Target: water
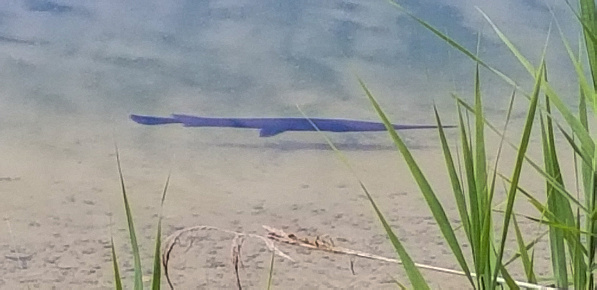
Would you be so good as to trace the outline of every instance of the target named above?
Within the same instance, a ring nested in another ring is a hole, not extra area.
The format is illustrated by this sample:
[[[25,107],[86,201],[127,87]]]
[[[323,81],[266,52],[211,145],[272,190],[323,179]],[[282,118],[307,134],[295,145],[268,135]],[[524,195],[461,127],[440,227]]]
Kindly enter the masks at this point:
[[[3,154],[0,166],[0,208],[7,226],[0,226],[0,251],[7,256],[16,253],[31,255],[24,266],[10,259],[2,260],[1,288],[27,285],[110,288],[112,279],[107,244],[111,232],[116,236],[119,253],[127,259],[126,233],[114,155],[114,142],[120,147],[126,179],[144,245],[144,258],[149,258],[161,188],[168,172],[172,170],[172,184],[165,211],[165,231],[168,235],[176,228],[204,224],[240,231],[262,233],[262,223],[311,236],[327,234],[345,239],[343,246],[393,256],[390,248],[354,179],[316,133],[289,133],[263,139],[253,130],[137,126],[127,118],[130,113],[164,115],[174,113],[234,117],[300,117],[296,104],[311,116],[377,120],[357,81],[357,75],[366,82],[395,123],[434,123],[431,106],[436,103],[447,121],[455,121],[451,91],[470,100],[475,64],[384,1],[73,1],[11,0],[0,8],[0,149]],[[478,32],[482,31],[480,56],[528,89],[531,79],[492,31],[474,5],[478,5],[536,65],[539,59],[551,20],[546,4],[551,5],[566,35],[576,37],[578,29],[568,7],[560,2],[502,0],[479,3],[475,1],[422,1],[405,7],[474,51]],[[350,133],[330,135],[356,165],[356,170],[376,194],[395,225],[404,225],[403,233],[417,258],[448,266],[454,261],[432,241],[439,237],[421,199],[385,133]],[[317,259],[286,248],[300,263],[281,262],[275,281],[284,287],[380,287],[396,267],[360,260],[356,277],[347,270],[347,258],[317,254]],[[184,288],[199,283],[189,277],[201,277],[201,287],[233,287],[228,256],[229,239],[207,236],[208,244],[224,253],[192,250],[195,259],[182,260],[178,276]],[[575,93],[574,73],[554,28],[547,56],[550,78],[560,92]],[[434,131],[405,132],[406,139],[427,168],[441,173],[435,162],[440,158]],[[513,88],[487,72],[482,73],[489,116],[501,118]],[[248,267],[242,279],[256,287],[264,283],[269,255],[256,249],[246,253]],[[413,246],[422,243],[439,254],[430,256]],[[416,242],[415,234],[422,234],[427,242]],[[518,110],[523,109],[527,102],[520,100]]]

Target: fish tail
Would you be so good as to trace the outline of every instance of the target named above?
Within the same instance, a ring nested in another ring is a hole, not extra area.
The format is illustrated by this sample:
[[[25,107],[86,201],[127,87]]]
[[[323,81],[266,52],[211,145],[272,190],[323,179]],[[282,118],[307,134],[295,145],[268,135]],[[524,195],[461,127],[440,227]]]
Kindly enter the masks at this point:
[[[181,123],[180,121],[174,118],[169,117],[165,117],[145,116],[132,114],[131,113],[130,118],[137,123],[145,125],[158,125],[176,123]]]

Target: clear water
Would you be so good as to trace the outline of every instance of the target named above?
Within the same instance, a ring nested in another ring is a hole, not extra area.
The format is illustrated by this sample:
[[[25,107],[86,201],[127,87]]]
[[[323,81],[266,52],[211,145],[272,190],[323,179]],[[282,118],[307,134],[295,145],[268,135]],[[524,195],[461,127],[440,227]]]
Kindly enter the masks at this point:
[[[437,104],[447,121],[455,121],[452,92],[470,100],[475,64],[385,1],[181,1],[81,1],[7,0],[0,8],[0,187],[0,209],[7,224],[0,227],[0,253],[32,255],[25,266],[0,256],[0,287],[40,286],[111,287],[111,271],[105,243],[113,232],[124,260],[128,258],[122,205],[114,155],[114,143],[119,145],[128,187],[147,259],[150,255],[161,189],[168,172],[172,170],[172,185],[165,210],[165,233],[170,234],[175,228],[204,224],[240,231],[262,233],[262,223],[311,236],[326,234],[346,239],[345,246],[392,256],[389,246],[350,172],[340,163],[317,133],[287,133],[271,138],[259,138],[257,131],[230,129],[190,129],[177,126],[145,127],[128,120],[130,113],[162,115],[173,113],[231,117],[300,116],[297,104],[310,116],[377,120],[357,81],[357,75],[366,82],[395,123],[433,123],[432,104]],[[482,32],[480,56],[528,88],[531,79],[496,36],[474,5],[484,11],[532,62],[538,63],[551,22],[550,5],[572,44],[577,44],[578,26],[564,1],[503,0],[495,1],[412,1],[404,6],[475,52],[478,32]],[[360,176],[369,184],[396,225],[408,222],[402,229],[417,258],[444,265],[454,262],[432,240],[439,237],[432,224],[427,225],[428,212],[385,133],[351,133],[331,135],[354,163]],[[353,276],[346,269],[347,258],[331,257],[342,262],[309,260],[296,253],[303,264],[281,263],[277,283],[302,287],[380,287],[396,267],[361,261],[361,275]],[[211,267],[204,256],[186,261],[179,278],[184,287],[227,287],[235,284],[229,276],[228,240],[213,242],[223,245],[225,253],[212,256],[223,261],[225,267]],[[553,28],[547,57],[551,82],[572,99],[577,87],[573,72],[557,33]],[[409,132],[404,135],[425,166],[441,175],[434,131]],[[489,114],[502,117],[512,88],[488,72],[482,73]],[[250,256],[244,279],[251,285],[263,285],[265,272]],[[439,250],[431,257],[417,247],[417,233]],[[204,281],[189,280],[185,275],[200,275]],[[254,259],[270,260],[267,252]],[[524,108],[525,100],[516,104]]]

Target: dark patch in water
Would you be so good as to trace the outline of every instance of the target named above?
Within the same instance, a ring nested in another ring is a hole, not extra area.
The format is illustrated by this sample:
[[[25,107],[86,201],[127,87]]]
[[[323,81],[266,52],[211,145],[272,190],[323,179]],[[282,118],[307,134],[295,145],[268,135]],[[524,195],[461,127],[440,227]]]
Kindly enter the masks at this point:
[[[362,5],[355,3],[345,1],[341,1],[335,4],[338,9],[349,13],[353,13],[360,12],[362,9]]]
[[[66,13],[73,11],[73,7],[71,6],[56,3],[51,1],[37,0],[29,0],[26,5],[29,11],[42,12],[59,13],[57,14]]]
[[[137,57],[115,56],[102,56],[100,57],[96,57],[96,60],[106,63],[121,67],[135,69],[150,71],[160,71],[164,69],[164,64],[159,60],[154,58],[142,57]]]
[[[39,45],[46,44],[49,42],[45,41],[29,40],[25,39],[21,39],[12,37],[4,36],[0,35],[0,42],[5,43],[21,44],[28,45]]]
[[[325,87],[335,85],[339,83],[339,78],[337,72],[329,65],[310,57],[305,57],[296,56],[292,57],[289,57],[285,59],[289,66],[295,68],[293,69],[294,75],[294,79],[301,81],[310,85],[317,84],[321,85]]]
[[[71,100],[60,94],[51,94],[53,93],[46,94],[42,93],[40,94],[35,94],[35,97],[32,98],[32,102],[43,112],[48,112],[60,114],[72,114],[77,112],[78,108],[76,104]]]
[[[360,30],[364,28],[359,24],[353,21],[345,20],[336,20],[331,30],[334,36],[339,47],[339,52],[345,57],[350,57],[354,56],[354,40],[356,33]]]

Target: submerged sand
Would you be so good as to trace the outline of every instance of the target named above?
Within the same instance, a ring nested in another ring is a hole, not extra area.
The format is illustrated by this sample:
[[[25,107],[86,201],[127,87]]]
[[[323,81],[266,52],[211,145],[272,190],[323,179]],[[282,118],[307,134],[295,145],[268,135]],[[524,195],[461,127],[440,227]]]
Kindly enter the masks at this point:
[[[342,164],[317,133],[286,133],[274,138],[259,138],[257,131],[228,129],[192,129],[177,127],[143,127],[126,120],[103,121],[98,117],[84,121],[74,118],[40,117],[34,122],[22,121],[2,130],[0,180],[4,223],[0,228],[0,287],[4,289],[36,288],[85,289],[95,288],[106,289],[113,288],[113,273],[110,254],[110,234],[114,235],[119,262],[127,284],[132,281],[132,261],[114,151],[114,142],[119,147],[126,186],[133,211],[144,263],[145,274],[149,276],[161,194],[167,175],[171,171],[171,180],[164,210],[163,233],[167,235],[186,227],[206,225],[233,231],[265,235],[263,224],[305,237],[323,236],[334,240],[334,245],[392,258],[396,256],[380,224],[351,171]],[[454,269],[458,268],[409,172],[385,133],[329,134],[354,166],[355,171],[371,192],[415,262]],[[280,248],[296,261],[276,257],[273,282],[276,289],[395,289],[394,279],[407,284],[407,279],[401,267],[393,264],[279,244]],[[199,232],[192,243],[187,239],[173,251],[170,274],[177,289],[233,289],[236,285],[230,252],[234,235],[214,231]],[[402,133],[416,158],[430,178],[456,227],[458,220],[435,130]],[[266,285],[271,254],[259,240],[247,238],[242,251],[241,283],[247,289],[263,289]],[[462,277],[423,271],[435,289],[460,289],[467,284]],[[535,224],[522,220],[528,239],[541,232]],[[543,183],[540,178],[526,178],[525,182],[531,190],[541,190]],[[542,244],[537,251],[537,259],[544,261],[549,255]],[[513,151],[505,151],[505,164],[511,164],[514,157]],[[538,274],[547,275],[546,268],[539,263]],[[498,139],[488,133],[493,148]],[[451,141],[456,142],[455,133],[450,133]]]

